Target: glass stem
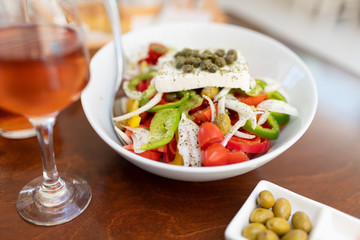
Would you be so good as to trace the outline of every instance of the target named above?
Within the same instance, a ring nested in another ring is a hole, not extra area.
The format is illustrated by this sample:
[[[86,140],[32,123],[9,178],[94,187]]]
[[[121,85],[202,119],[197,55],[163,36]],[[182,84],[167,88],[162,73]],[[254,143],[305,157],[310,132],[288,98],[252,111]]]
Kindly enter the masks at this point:
[[[55,123],[55,116],[53,117],[44,118],[38,119],[30,119],[30,122],[33,124],[36,131],[38,140],[40,145],[41,152],[43,165],[43,176],[44,180],[39,191],[44,191],[42,192],[50,193],[58,190],[64,186],[63,182],[60,178],[57,169],[55,161],[54,149],[53,144],[53,127]]]

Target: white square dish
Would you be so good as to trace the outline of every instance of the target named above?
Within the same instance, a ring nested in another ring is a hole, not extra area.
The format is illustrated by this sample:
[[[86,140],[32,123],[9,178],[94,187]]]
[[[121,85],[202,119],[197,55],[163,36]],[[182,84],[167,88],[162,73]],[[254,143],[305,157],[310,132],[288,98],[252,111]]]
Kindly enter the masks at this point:
[[[303,211],[308,215],[312,223],[313,227],[309,235],[309,240],[360,240],[360,219],[355,218],[340,211],[315,201],[305,197],[267,181],[263,180],[258,183],[258,184],[228,226],[225,232],[225,240],[247,240],[241,234],[244,227],[248,225],[251,212],[257,207],[256,200],[259,193],[263,190],[269,190],[273,195],[275,199],[283,197],[288,199],[292,207],[292,214],[298,211]],[[288,220],[291,221],[291,216]]]

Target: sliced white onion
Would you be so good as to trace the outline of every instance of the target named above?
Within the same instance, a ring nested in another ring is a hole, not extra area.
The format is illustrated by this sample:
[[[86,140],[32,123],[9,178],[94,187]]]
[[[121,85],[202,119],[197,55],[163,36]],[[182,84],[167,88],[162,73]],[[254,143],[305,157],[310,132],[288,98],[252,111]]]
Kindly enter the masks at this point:
[[[117,134],[120,138],[121,139],[128,145],[133,143],[132,139],[128,137],[125,133],[116,126],[115,125],[115,130]]]
[[[179,136],[177,146],[179,153],[183,158],[184,166],[201,167],[202,165],[202,154],[201,150],[199,146],[198,137],[199,126],[192,121],[193,120],[188,119],[183,112],[181,119],[179,123],[178,130]]]
[[[132,131],[131,138],[132,136],[134,151],[136,153],[141,153],[145,151],[146,150],[139,150],[140,147],[144,144],[149,142],[150,135],[150,131],[148,129],[144,128],[132,128],[127,126],[125,128],[130,129],[128,130]]]
[[[260,125],[264,124],[267,120],[268,117],[270,113],[269,111],[265,111],[265,112],[261,114],[260,118],[258,120],[258,125]]]
[[[251,77],[250,80],[250,92],[251,90],[252,89],[256,86],[256,82],[255,78]]]
[[[289,104],[283,101],[272,99],[267,99],[257,105],[257,110],[264,111],[272,112],[283,113],[295,116],[297,116],[299,115],[297,109]]]
[[[132,117],[140,114],[148,110],[153,107],[158,103],[160,102],[162,97],[163,93],[157,93],[152,99],[143,106],[132,112],[127,113],[123,115],[119,116],[113,118],[113,121],[118,122],[116,121],[120,121],[131,118]]]
[[[218,114],[224,114],[226,113],[225,102],[226,104],[226,99],[225,97],[221,97],[218,102],[218,106],[217,111],[218,109]]]
[[[214,98],[214,102],[216,102],[222,97],[226,95],[230,92],[231,88],[223,88]]]
[[[240,131],[236,131],[234,134],[234,136],[236,136],[240,138],[247,139],[252,139],[256,137],[255,135],[245,133]]]
[[[215,121],[216,111],[213,101],[207,96],[206,95],[202,95],[202,97],[206,99],[209,103],[211,112],[211,122],[213,123]]]
[[[249,120],[253,129],[255,129],[256,125],[256,115],[254,110],[249,106],[248,105],[237,100],[232,100],[228,99],[226,102],[226,108],[236,111],[238,113],[239,119],[230,129],[228,133],[225,135],[225,139],[220,143],[224,146],[226,146],[231,137],[238,131],[238,129],[245,125],[245,123]]]
[[[253,129],[255,129],[256,125],[256,113],[253,108],[252,108],[246,104],[241,102],[235,98],[231,95],[226,95],[226,101],[225,105],[227,109],[228,108],[237,112],[239,116],[239,120],[241,116],[247,120],[249,120]]]
[[[131,98],[135,100],[140,100],[142,96],[142,92],[134,90],[132,90],[128,87],[129,83],[129,81],[124,81],[123,85],[123,89],[127,97]]]
[[[226,94],[228,95],[225,95],[226,100],[240,101],[236,98],[236,97],[230,94]]]
[[[280,82],[275,80],[275,79],[268,77],[257,77],[257,79],[259,79],[263,81],[267,84],[264,89],[265,92],[268,92],[277,91],[283,95],[286,99],[289,99],[289,97],[287,93],[283,87],[282,86]]]

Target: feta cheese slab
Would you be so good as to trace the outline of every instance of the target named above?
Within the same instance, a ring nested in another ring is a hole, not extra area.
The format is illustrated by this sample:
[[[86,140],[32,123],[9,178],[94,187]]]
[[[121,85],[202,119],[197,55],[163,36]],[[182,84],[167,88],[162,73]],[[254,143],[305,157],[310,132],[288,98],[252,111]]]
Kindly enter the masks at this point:
[[[175,64],[175,57],[174,59],[175,52],[171,52],[160,58],[158,64],[158,72],[153,81],[158,92],[173,92],[207,87],[216,87],[239,88],[246,92],[251,89],[251,79],[246,60],[238,50],[237,52],[238,59],[232,64],[224,66],[214,73],[200,70],[200,68],[194,68],[194,71],[190,73],[183,73],[183,69],[176,69]]]

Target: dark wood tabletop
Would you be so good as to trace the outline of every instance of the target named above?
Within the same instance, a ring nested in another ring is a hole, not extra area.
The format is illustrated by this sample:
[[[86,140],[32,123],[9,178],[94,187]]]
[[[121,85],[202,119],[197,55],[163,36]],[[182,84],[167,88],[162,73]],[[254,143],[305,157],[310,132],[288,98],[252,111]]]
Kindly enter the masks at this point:
[[[68,223],[51,227],[36,226],[25,221],[18,215],[15,206],[18,193],[26,183],[42,174],[40,151],[36,138],[20,140],[11,140],[0,137],[0,239],[179,239],[224,239],[225,229],[260,180],[267,180],[304,196],[322,203],[360,219],[360,98],[353,93],[359,94],[360,80],[314,58],[302,55],[310,65],[317,82],[319,97],[318,111],[311,126],[301,139],[283,154],[261,167],[248,173],[228,179],[210,182],[186,182],[171,180],[151,174],[133,165],[116,153],[98,137],[86,119],[79,101],[67,108],[59,115],[54,131],[54,136],[56,160],[59,171],[74,173],[86,179],[91,187],[94,196],[89,206],[80,216]],[[341,76],[337,78],[335,72]]]

